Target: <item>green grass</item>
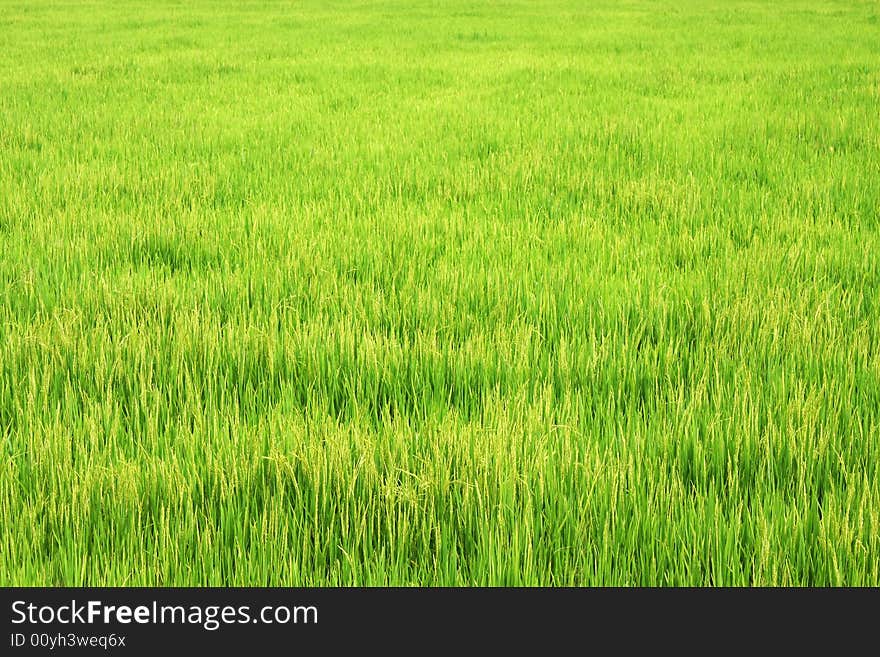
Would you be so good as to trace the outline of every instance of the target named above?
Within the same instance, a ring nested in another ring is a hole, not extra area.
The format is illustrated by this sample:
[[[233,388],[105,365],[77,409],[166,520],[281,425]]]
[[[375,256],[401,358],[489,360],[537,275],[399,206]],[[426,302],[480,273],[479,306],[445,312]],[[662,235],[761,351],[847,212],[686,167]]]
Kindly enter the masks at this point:
[[[880,9],[874,1],[609,0],[288,2],[0,1],[0,585],[534,585],[880,585]]]

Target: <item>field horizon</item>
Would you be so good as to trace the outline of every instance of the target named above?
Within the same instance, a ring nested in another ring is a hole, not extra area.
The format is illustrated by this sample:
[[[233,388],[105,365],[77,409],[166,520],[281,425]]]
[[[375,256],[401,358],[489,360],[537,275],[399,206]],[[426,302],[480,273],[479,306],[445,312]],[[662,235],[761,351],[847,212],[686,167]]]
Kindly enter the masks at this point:
[[[880,9],[876,2],[632,0],[273,2],[1,1],[0,13],[0,586],[534,586],[880,586],[880,113]]]

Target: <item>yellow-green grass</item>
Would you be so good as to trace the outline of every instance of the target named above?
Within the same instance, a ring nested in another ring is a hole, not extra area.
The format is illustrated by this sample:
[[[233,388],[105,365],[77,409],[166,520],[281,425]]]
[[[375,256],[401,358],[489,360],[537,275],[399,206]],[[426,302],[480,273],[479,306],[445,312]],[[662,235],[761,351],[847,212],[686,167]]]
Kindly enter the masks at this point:
[[[880,9],[875,1],[606,0],[290,2],[0,1],[0,584],[5,585],[668,585],[879,585],[880,576]]]

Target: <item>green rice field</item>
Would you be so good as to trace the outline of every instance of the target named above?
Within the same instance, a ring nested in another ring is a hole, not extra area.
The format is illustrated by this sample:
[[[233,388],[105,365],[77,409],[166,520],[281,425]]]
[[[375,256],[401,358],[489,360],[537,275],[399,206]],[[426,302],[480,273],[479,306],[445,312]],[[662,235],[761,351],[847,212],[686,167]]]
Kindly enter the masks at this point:
[[[880,585],[880,5],[874,0],[335,0],[261,1],[0,0],[0,585],[313,586]]]

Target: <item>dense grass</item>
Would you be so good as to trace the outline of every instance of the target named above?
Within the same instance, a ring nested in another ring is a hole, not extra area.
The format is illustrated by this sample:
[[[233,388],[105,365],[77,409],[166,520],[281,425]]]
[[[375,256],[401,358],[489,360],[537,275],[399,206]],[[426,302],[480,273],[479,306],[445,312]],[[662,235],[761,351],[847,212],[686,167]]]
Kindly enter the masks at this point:
[[[880,584],[880,9],[874,1],[607,0],[327,2],[0,1],[0,584],[221,585],[396,584]]]

